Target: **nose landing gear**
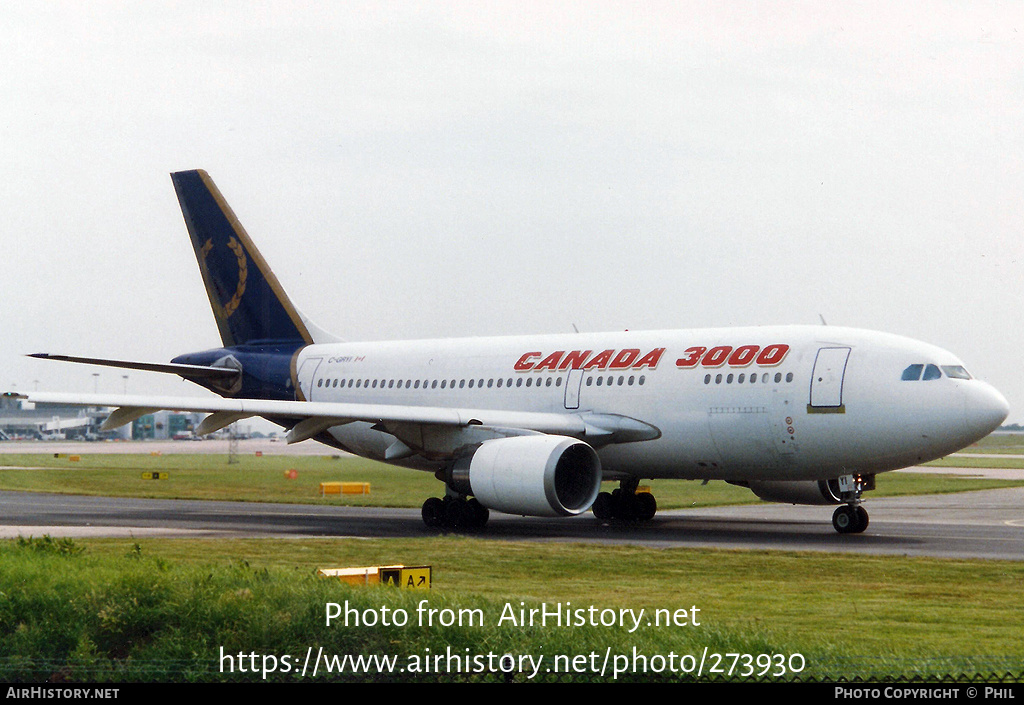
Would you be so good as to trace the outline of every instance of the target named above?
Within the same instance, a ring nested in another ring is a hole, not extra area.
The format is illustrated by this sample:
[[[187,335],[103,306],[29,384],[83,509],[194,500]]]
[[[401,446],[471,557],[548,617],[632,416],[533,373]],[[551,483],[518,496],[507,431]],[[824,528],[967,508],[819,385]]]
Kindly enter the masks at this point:
[[[839,499],[847,503],[835,510],[832,520],[834,529],[841,534],[864,532],[868,526],[869,520],[868,514],[861,504],[861,497],[863,492],[874,488],[873,476],[847,475],[838,478]]]

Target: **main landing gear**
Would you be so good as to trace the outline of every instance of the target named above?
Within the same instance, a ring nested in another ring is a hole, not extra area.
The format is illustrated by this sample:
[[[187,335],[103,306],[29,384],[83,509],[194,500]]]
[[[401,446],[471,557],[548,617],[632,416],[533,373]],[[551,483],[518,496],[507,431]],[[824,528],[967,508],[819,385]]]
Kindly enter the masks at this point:
[[[477,499],[454,495],[447,495],[443,499],[435,497],[428,498],[423,504],[421,512],[424,523],[430,528],[451,530],[455,531],[479,529],[485,525],[489,517],[489,510],[480,503]]]
[[[601,492],[592,506],[592,510],[596,518],[602,521],[648,521],[656,515],[657,505],[654,495],[649,492],[637,492],[639,478],[631,478],[620,482],[619,488],[611,492]]]
[[[832,520],[834,529],[840,534],[861,533],[865,531],[869,523],[868,514],[861,504],[861,497],[864,490],[874,489],[873,476],[868,476],[870,480],[859,475],[847,475],[838,478],[838,487],[840,494],[840,499],[847,503],[835,510]]]

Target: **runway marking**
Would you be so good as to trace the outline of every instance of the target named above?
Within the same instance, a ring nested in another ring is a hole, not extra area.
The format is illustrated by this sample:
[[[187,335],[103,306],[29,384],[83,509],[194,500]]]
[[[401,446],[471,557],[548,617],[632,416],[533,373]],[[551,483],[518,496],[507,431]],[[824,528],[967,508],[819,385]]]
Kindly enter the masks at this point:
[[[46,535],[53,536],[83,538],[107,538],[162,537],[201,538],[211,535],[213,531],[193,529],[170,529],[151,527],[133,527],[99,526],[91,525],[89,526],[0,526],[0,539],[9,539],[23,537],[42,536]]]

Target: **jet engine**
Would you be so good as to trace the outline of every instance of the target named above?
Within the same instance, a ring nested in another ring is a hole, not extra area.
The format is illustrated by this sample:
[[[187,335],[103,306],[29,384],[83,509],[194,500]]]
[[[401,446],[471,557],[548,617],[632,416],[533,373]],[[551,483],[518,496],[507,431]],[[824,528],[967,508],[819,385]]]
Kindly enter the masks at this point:
[[[510,514],[555,517],[581,514],[590,508],[598,494],[602,478],[600,462],[595,450],[584,442],[564,436],[544,435],[527,435],[484,441],[472,455],[456,463],[449,473],[448,484],[456,491],[472,495],[485,507]]]
[[[838,479],[817,481],[749,481],[743,484],[761,499],[772,502],[812,505],[830,505],[842,503]]]

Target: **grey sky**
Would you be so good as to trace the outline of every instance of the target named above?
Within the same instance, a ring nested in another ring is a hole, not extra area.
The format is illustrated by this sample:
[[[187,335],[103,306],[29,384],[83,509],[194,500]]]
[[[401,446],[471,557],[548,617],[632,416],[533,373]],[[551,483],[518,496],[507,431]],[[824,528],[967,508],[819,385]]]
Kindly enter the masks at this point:
[[[1024,384],[1019,373],[1024,207],[1024,6],[1017,2],[967,3],[580,3],[49,3],[0,3],[0,96],[4,273],[0,314],[0,387],[21,389],[122,391],[121,372],[25,359],[23,353],[42,351],[159,360],[220,343],[167,173],[180,169],[207,168],[298,306],[323,327],[351,340],[522,333],[819,322],[897,332],[948,348],[1009,397],[1012,421],[1024,422]],[[128,391],[203,395],[198,387],[162,376],[131,373]]]

